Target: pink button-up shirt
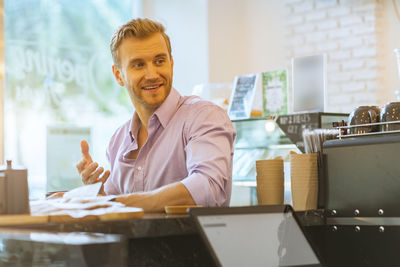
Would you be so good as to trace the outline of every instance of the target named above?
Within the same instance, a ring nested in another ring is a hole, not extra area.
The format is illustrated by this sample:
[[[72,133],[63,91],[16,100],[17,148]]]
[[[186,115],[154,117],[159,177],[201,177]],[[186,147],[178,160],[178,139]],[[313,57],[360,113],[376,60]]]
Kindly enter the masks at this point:
[[[183,183],[190,193],[196,204],[206,206],[214,206],[229,205],[232,186],[232,168],[233,146],[236,133],[227,113],[223,109],[212,103],[193,96],[183,97],[173,88],[164,102],[155,112],[150,119],[148,129],[148,138],[135,160],[127,158],[128,153],[138,149],[137,137],[141,123],[135,111],[133,118],[117,129],[111,139],[107,151],[107,157],[111,165],[111,175],[105,184],[105,193],[110,194],[122,194],[152,190],[171,183],[179,181]]]

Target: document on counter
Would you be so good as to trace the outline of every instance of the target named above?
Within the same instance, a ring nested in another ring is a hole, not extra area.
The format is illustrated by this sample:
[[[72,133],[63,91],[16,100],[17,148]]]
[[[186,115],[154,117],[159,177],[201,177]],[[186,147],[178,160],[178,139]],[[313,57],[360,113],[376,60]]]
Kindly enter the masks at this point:
[[[98,194],[102,185],[102,182],[98,182],[98,183],[81,186],[74,189],[66,192],[63,196],[63,198],[68,199],[78,197],[96,197]]]
[[[100,181],[99,183],[81,186],[65,193],[62,197],[58,198],[44,200],[30,201],[31,214],[38,215],[57,215],[66,214],[76,218],[83,217],[89,215],[97,215],[105,213],[122,212],[132,212],[142,210],[137,208],[127,207],[123,204],[119,202],[112,201],[117,196],[113,195],[103,196],[98,196],[102,184]]]

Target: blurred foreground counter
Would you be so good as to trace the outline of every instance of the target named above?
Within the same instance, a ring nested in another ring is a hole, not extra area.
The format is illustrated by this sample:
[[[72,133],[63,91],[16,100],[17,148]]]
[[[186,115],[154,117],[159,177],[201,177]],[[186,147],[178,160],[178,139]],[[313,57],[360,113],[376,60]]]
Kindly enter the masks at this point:
[[[81,233],[77,232],[67,233],[58,233],[43,231],[7,229],[3,228],[0,231],[0,266],[118,266],[127,266],[128,258],[128,248],[127,241],[122,235],[116,235],[97,233]]]
[[[194,224],[188,215],[169,215],[161,214],[145,214],[143,218],[123,220],[98,221],[51,222],[43,224],[17,225],[1,226],[0,231],[0,266],[213,266],[211,258],[195,228]]]

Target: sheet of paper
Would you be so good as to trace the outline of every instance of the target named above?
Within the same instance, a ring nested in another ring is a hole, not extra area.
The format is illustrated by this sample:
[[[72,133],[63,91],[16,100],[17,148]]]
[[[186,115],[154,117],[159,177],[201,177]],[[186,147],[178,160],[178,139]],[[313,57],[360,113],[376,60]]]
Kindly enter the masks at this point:
[[[107,208],[125,208],[125,205],[119,202],[111,201],[109,200],[116,197],[114,196],[101,196],[97,197],[78,197],[70,199],[59,198],[55,199],[47,200],[38,200],[30,202],[31,214],[38,215],[51,215],[60,213],[63,214],[69,211],[83,211],[100,209]]]
[[[64,194],[63,197],[65,199],[69,199],[77,197],[81,198],[84,197],[96,197],[100,190],[102,184],[103,183],[99,182],[98,183],[87,185],[82,186],[69,191]]]

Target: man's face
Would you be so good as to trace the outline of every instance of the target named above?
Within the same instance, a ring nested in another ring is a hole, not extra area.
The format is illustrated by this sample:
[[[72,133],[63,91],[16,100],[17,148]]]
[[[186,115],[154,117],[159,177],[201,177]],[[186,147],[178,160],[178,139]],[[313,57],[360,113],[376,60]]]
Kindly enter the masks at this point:
[[[114,65],[113,70],[116,79],[119,84],[126,87],[130,96],[132,102],[136,109],[143,109],[153,111],[162,104],[170,92],[172,86],[173,68],[173,61],[169,54],[167,46],[163,36],[159,33],[155,33],[148,37],[139,39],[135,37],[124,39],[118,49],[119,60],[120,62],[119,67]]]

